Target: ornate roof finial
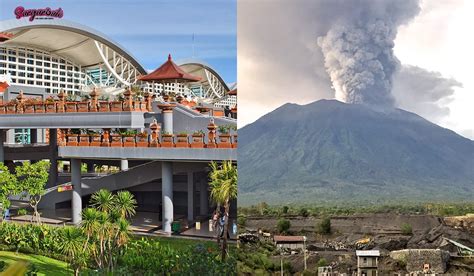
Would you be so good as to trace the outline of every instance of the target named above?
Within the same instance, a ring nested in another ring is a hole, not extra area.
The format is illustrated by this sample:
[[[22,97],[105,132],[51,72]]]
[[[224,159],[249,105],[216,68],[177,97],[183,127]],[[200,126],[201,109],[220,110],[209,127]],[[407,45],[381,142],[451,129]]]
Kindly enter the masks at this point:
[[[168,55],[168,60],[171,61],[172,57],[171,59],[171,54]]]

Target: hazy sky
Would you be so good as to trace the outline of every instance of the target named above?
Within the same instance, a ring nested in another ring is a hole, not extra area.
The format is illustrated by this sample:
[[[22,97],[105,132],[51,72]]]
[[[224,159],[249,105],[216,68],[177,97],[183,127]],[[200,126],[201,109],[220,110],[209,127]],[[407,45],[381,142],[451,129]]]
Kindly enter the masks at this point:
[[[16,0],[0,0],[0,20],[15,18],[12,10],[21,5],[26,9],[49,7],[53,9],[60,7],[64,10],[64,19],[77,22],[102,32],[120,44],[137,58],[146,69],[154,69],[166,60],[168,53],[172,54],[175,60],[183,59],[192,57],[192,34],[195,33],[195,57],[204,60],[216,69],[226,82],[235,82],[237,74],[236,45],[236,0],[209,0],[196,2],[192,0],[83,0],[64,0],[60,1],[32,0],[28,1]]]
[[[340,17],[350,16],[353,10],[359,9],[358,4],[372,2],[361,0],[354,1],[304,0],[261,0],[257,1],[241,0],[238,4],[238,37],[239,127],[252,122],[266,113],[287,102],[304,104],[323,98],[334,98],[334,90],[324,66],[324,58],[317,42],[317,36],[326,35],[328,28]],[[411,19],[401,23],[395,41],[394,53],[401,63],[400,71],[393,77],[393,92],[397,106],[414,112],[440,125],[451,129],[466,137],[474,139],[474,79],[472,75],[472,68],[474,43],[469,34],[470,26],[474,26],[474,1],[443,1],[425,0],[419,2],[420,9],[414,9],[407,5],[406,9],[397,12],[409,14]],[[337,7],[338,1],[347,11]]]

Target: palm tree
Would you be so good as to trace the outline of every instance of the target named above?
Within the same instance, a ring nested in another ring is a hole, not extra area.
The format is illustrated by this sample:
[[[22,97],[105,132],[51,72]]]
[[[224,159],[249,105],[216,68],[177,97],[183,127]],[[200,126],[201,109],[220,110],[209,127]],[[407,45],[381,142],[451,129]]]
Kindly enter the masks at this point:
[[[92,194],[91,199],[90,201],[92,206],[96,208],[100,211],[107,213],[111,211],[114,207],[114,195],[109,191],[105,189],[102,189]]]
[[[210,165],[211,171],[209,175],[211,181],[209,184],[211,188],[210,197],[218,204],[224,206],[226,219],[224,225],[224,232],[222,248],[222,260],[224,260],[226,256],[227,252],[227,239],[230,203],[230,201],[237,198],[237,167],[233,165],[231,161],[224,161],[220,166],[215,162],[211,162]]]
[[[100,227],[98,220],[99,213],[96,209],[92,208],[87,208],[83,210],[82,214],[82,218],[81,227],[86,235],[86,240],[84,246],[84,252],[86,249],[89,245],[89,241],[91,237],[93,237]]]
[[[115,196],[115,208],[117,208],[122,218],[130,217],[134,215],[135,215],[136,211],[137,202],[132,194],[128,191],[119,191]]]
[[[61,249],[62,253],[69,257],[71,266],[74,268],[75,274],[76,276],[79,275],[80,268],[84,265],[84,254],[81,255],[82,252],[83,236],[81,229],[74,227],[64,227],[61,245]]]

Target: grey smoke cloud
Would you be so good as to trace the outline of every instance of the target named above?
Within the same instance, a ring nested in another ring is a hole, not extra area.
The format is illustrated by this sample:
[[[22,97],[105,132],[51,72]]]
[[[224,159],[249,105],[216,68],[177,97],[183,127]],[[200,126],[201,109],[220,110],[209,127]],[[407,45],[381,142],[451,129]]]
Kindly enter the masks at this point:
[[[399,60],[395,57],[393,49],[398,27],[401,24],[412,18],[419,12],[418,1],[400,1],[396,0],[386,1],[357,1],[357,8],[348,10],[355,14],[345,15],[330,27],[326,35],[319,37],[317,41],[324,56],[324,64],[336,92],[336,98],[341,101],[351,103],[366,104],[379,107],[393,107],[394,101],[391,93],[393,75],[400,66]]]
[[[416,113],[432,121],[438,121],[449,114],[450,110],[447,106],[451,101],[456,87],[463,87],[462,83],[453,78],[448,78],[444,77],[438,72],[429,71],[425,69],[416,66],[404,65],[394,76],[393,94],[396,99],[396,105],[402,108]]]
[[[426,114],[440,111],[444,114],[449,111],[443,109],[443,96],[439,99],[435,99],[431,96],[423,99],[423,104],[418,105],[416,101],[408,105],[408,96],[397,88],[402,87],[401,82],[409,82],[409,72],[405,71],[393,54],[393,40],[399,27],[410,22],[420,12],[419,1],[414,0],[273,0],[243,0],[238,2],[238,62],[239,106],[242,111],[239,120],[240,126],[254,120],[258,117],[287,102],[306,103],[323,98],[334,98],[338,86],[328,72],[326,60],[331,59],[336,64],[347,62],[348,66],[338,74],[342,76],[346,72],[356,77],[347,83],[352,86],[353,95],[345,101],[354,102],[358,101],[389,104],[394,103],[413,112],[418,112],[430,119],[438,116]],[[351,46],[340,39],[342,30],[356,30],[361,38],[365,37],[374,40],[363,44],[363,39],[351,38],[354,42]],[[359,59],[347,58],[345,47],[350,47],[358,54]],[[419,95],[432,94],[435,88],[417,87]],[[357,89],[359,85],[366,85],[374,90],[372,94],[357,93],[362,89]],[[324,45],[326,52],[317,43],[317,37],[321,37],[319,44],[327,43],[331,39],[338,43],[331,47]],[[370,71],[358,74],[354,70],[361,68],[368,64],[372,67]],[[429,84],[430,76],[441,81],[444,77],[427,74],[424,79]],[[386,89],[376,94],[375,86],[370,83],[379,81],[377,85]],[[332,52],[341,52],[345,54],[341,57],[327,57]],[[369,46],[375,48],[364,51],[357,50]],[[398,68],[406,74],[399,75],[394,68]],[[393,89],[392,97],[388,92],[391,85]],[[410,79],[410,87],[413,87],[414,80]],[[337,99],[344,100],[338,94]],[[443,82],[432,82],[439,85]],[[440,90],[446,88],[441,85]],[[369,26],[372,31],[368,33]]]

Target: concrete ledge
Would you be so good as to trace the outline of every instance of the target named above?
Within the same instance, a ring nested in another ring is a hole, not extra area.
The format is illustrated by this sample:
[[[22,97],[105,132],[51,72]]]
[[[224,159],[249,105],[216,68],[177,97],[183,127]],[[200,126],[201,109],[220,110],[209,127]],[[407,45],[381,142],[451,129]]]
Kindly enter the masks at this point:
[[[58,156],[64,158],[95,159],[131,159],[148,160],[177,161],[210,161],[228,160],[237,161],[237,149],[223,149],[191,148],[159,148],[137,147],[132,147],[128,148],[124,147],[59,147]]]
[[[0,129],[11,129],[34,128],[143,128],[145,123],[144,112],[79,112],[75,113],[46,113],[24,114],[0,114]]]

